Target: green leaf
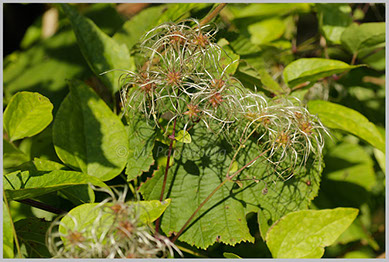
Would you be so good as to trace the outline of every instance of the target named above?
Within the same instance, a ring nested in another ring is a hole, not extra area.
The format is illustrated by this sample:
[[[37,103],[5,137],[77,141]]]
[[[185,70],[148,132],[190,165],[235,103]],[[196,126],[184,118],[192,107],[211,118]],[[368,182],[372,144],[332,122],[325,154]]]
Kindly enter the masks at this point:
[[[252,24],[248,26],[248,30],[251,35],[251,42],[259,45],[264,44],[270,42],[279,38],[284,34],[285,30],[285,23],[281,20],[277,18],[273,18],[271,19],[265,20]]]
[[[66,95],[68,91],[65,79],[78,78],[84,79],[88,77],[91,73],[77,45],[74,33],[66,27],[60,30],[53,36],[40,42],[27,50],[22,52],[13,53],[6,58],[10,62],[4,65],[3,77],[4,89],[4,104],[8,103],[12,95],[19,91],[27,90],[39,93],[49,98],[54,107],[54,112]]]
[[[52,256],[48,250],[46,244],[46,232],[50,225],[50,222],[34,217],[30,217],[25,219],[20,220],[15,223],[15,229],[18,236],[19,241],[21,245],[21,249],[26,251],[25,257],[32,258],[51,258]]]
[[[69,199],[73,204],[78,205],[90,202],[94,202],[95,198],[94,192],[89,185],[85,184],[75,185],[67,187],[63,189],[59,190],[60,195],[66,199]],[[39,171],[67,170],[69,169],[61,164],[56,162],[43,159],[35,158],[33,162],[33,166],[34,170]]]
[[[175,137],[175,138],[178,142],[187,143],[191,143],[192,141],[191,137],[189,133],[189,132],[182,130],[180,130]]]
[[[287,91],[280,87],[278,83],[272,78],[265,68],[261,58],[258,58],[259,62],[254,66],[246,61],[239,64],[239,66],[236,75],[241,81],[249,83],[256,87],[258,87],[278,95],[285,94]]]
[[[191,10],[197,10],[209,6],[209,4],[189,3],[172,4],[155,6],[144,9],[129,20],[125,22],[123,26],[113,37],[117,42],[124,44],[128,47],[129,50],[132,50],[137,43],[141,42],[142,38],[145,34],[147,32],[153,28],[163,23],[170,22],[176,22],[188,16]]]
[[[3,138],[3,168],[5,169],[13,167],[16,167],[30,160],[28,156],[25,154],[19,149],[9,142]]]
[[[129,50],[133,50],[132,49],[136,43],[138,43],[145,33],[151,29],[156,26],[159,19],[165,8],[163,5],[152,7],[143,10],[128,21],[125,22],[122,27],[118,32],[114,34],[113,39],[115,39],[118,43],[125,44]]]
[[[385,56],[385,49],[382,49],[376,52],[373,52],[373,54],[369,55],[365,58],[362,59],[362,62],[367,64],[372,68],[379,71],[385,70],[386,63]],[[364,57],[361,55],[357,57]]]
[[[82,82],[78,81],[69,81],[70,94],[65,98],[60,107],[55,118],[53,128],[53,143],[58,156],[65,164],[73,168],[80,170],[85,173],[99,178],[104,181],[109,180],[120,174],[127,161],[127,157],[121,153],[128,151],[128,146],[127,135],[124,126],[120,120],[94,91]]]
[[[233,253],[225,252],[224,251],[223,255],[225,258],[236,259],[241,259],[241,257]]]
[[[381,22],[379,23],[363,23],[360,25],[354,23],[344,30],[341,36],[341,41],[342,45],[346,47],[350,52],[354,54],[364,49],[373,47],[385,42],[385,22]]]
[[[170,22],[176,22],[182,20],[186,18],[190,15],[190,11],[194,11],[196,9],[200,9],[209,6],[209,4],[201,3],[176,3],[174,4],[168,4],[165,8],[167,7],[167,9],[160,17],[155,26],[156,26],[163,23]]]
[[[354,221],[348,228],[346,231],[341,234],[334,244],[345,244],[356,241],[360,240],[365,241],[375,250],[377,251],[379,250],[379,246],[372,236],[371,237],[371,233],[367,231],[365,227],[362,223],[361,221],[361,217],[357,217]]]
[[[152,151],[154,147],[156,133],[152,125],[148,123],[145,118],[139,115],[128,117],[128,134],[129,140],[128,155],[126,151],[127,163],[126,170],[127,180],[130,181],[134,179],[140,175],[144,172],[148,171],[150,167],[154,162]]]
[[[338,208],[334,209],[314,210],[303,210],[290,213],[283,217],[268,231],[266,239],[267,244],[274,258],[320,258],[324,253],[324,247],[332,244],[350,225],[356,217],[358,213],[358,209],[352,208]]]
[[[385,140],[384,140],[374,124],[369,121],[366,117],[354,110],[341,105],[325,101],[317,100],[313,101],[309,101],[308,105],[309,111],[313,114],[317,114],[323,124],[329,128],[339,129],[350,133],[357,136],[362,139],[369,143],[373,146],[384,152],[385,152]]]
[[[283,16],[292,13],[308,12],[310,9],[310,4],[308,3],[261,3],[260,4],[256,3],[257,4],[249,4],[242,8],[235,7],[235,5],[227,5],[227,7],[233,14],[235,18],[245,18],[254,17],[259,19],[265,17]]]
[[[226,68],[226,73],[233,75],[237,69],[239,64],[240,56],[235,53],[234,52],[231,48],[228,41],[224,38],[222,38],[216,43],[221,47],[222,47],[225,52],[222,52],[221,56],[219,60],[219,64],[223,69],[227,67],[228,66],[227,70]]]
[[[11,200],[15,200],[31,198],[35,197],[63,189],[70,186],[90,183],[97,186],[104,187],[108,187],[97,178],[75,171],[54,170],[50,172],[37,171],[33,172],[27,171],[17,171],[4,176],[4,189],[8,199]]]
[[[309,161],[305,167],[296,172],[292,178],[285,182],[281,181],[275,172],[273,167],[266,162],[255,163],[240,174],[241,178],[250,181],[242,181],[242,189],[235,183],[229,182],[220,188],[201,209],[193,219],[186,230],[180,235],[179,240],[203,249],[218,241],[231,245],[246,241],[253,242],[254,238],[250,234],[246,219],[246,215],[251,212],[258,212],[259,207],[266,211],[265,222],[271,224],[285,214],[292,211],[307,208],[311,199],[317,195],[320,179],[320,170]],[[177,144],[175,151],[175,163],[169,170],[166,184],[165,197],[171,198],[172,202],[162,217],[161,228],[168,235],[178,232],[204,199],[224,180],[232,157],[235,152],[227,142],[211,133],[203,125],[197,125],[189,131],[193,142],[189,144]],[[164,177],[165,168],[161,165],[151,178],[141,185],[140,191],[146,200],[159,199]],[[249,142],[242,153],[238,154],[237,165],[241,167],[258,155],[261,150],[254,142]],[[311,185],[307,185],[306,180],[311,180]],[[254,177],[258,182],[250,180]]]
[[[118,71],[106,72],[114,69],[131,70],[135,69],[133,61],[130,56],[128,50],[124,44],[120,44],[100,30],[95,24],[94,22],[89,19],[82,16],[72,7],[67,4],[61,4],[62,9],[69,19],[72,25],[78,44],[83,55],[92,70],[110,90],[112,93],[116,93],[120,88],[118,81],[119,77],[123,72]]]
[[[361,146],[354,144],[344,142],[334,147],[328,152],[326,154],[324,159],[327,164],[325,170],[326,178],[333,180],[354,183],[363,187],[367,190],[372,189],[376,182],[375,174],[373,165],[375,165],[370,157]]]
[[[4,202],[3,205],[3,258],[14,258],[14,243],[13,232],[12,227],[13,229],[12,220],[9,211],[6,204]]]
[[[318,20],[319,20],[319,26],[322,33],[327,40],[331,43],[336,44],[340,44],[340,39],[343,32],[348,26],[352,23],[353,19],[351,15],[352,10],[349,4],[329,3],[323,4],[316,4]]]
[[[52,112],[53,106],[50,101],[50,100],[38,93],[26,92],[19,92],[13,96],[4,112],[4,127],[11,141],[33,136],[39,133],[49,125],[53,118]]]
[[[99,208],[95,208],[100,204],[98,203],[92,203],[90,204],[84,204],[76,207],[71,210],[61,221],[62,222],[59,228],[59,232],[66,233],[68,228],[70,230],[75,229],[74,219],[78,222],[77,229],[79,232],[83,229],[87,229],[92,226],[94,221],[98,218],[100,212]],[[161,202],[156,200],[152,201],[127,202],[130,206],[131,204],[135,205],[135,212],[139,213],[139,222],[145,224],[151,223],[157,219],[166,209],[169,205],[171,201],[170,199],[166,199],[165,201]],[[104,222],[107,227],[111,226],[113,222],[114,216],[110,216],[110,214],[106,213],[99,219]],[[105,228],[98,228],[98,232],[97,235],[102,232]],[[112,205],[111,203],[107,203],[107,205]],[[67,228],[65,230],[64,224]]]
[[[386,172],[386,164],[385,160],[386,160],[385,154],[381,151],[375,148],[374,149],[374,155],[381,169],[385,174]]]
[[[322,78],[330,76],[334,74],[338,74],[356,67],[357,66],[351,66],[341,61],[328,59],[318,58],[303,58],[294,61],[286,66],[283,73],[285,84],[286,82],[289,87],[293,87],[297,85],[309,81],[307,82],[313,83],[318,80]]]

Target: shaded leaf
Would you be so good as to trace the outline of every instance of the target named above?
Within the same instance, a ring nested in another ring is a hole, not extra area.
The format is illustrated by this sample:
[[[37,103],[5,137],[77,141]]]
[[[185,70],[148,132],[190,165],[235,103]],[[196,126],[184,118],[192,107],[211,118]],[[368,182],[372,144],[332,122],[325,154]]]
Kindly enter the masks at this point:
[[[97,177],[104,181],[109,180],[120,174],[127,161],[127,157],[121,153],[128,151],[128,146],[127,135],[124,126],[120,120],[94,91],[82,82],[78,81],[69,81],[70,94],[65,98],[60,107],[54,121],[53,130],[53,143],[58,156],[66,165],[90,175]]]
[[[25,219],[20,220],[15,223],[15,229],[17,233],[19,241],[21,245],[21,249],[26,251],[25,257],[32,258],[51,258],[52,256],[49,252],[46,245],[46,232],[50,225],[50,222],[34,217],[30,217]]]
[[[3,138],[3,168],[5,169],[13,167],[16,167],[30,160],[28,156],[25,154],[19,149],[9,142]]]
[[[373,146],[384,152],[385,152],[385,140],[384,140],[374,124],[369,121],[368,119],[358,112],[354,110],[341,105],[325,101],[316,100],[314,101],[309,101],[308,105],[309,111],[313,114],[317,114],[320,119],[324,125],[330,128],[339,129],[350,133],[357,136],[371,144]]]
[[[156,26],[159,19],[165,8],[162,4],[159,6],[151,7],[143,10],[129,20],[124,23],[122,27],[118,32],[114,34],[113,39],[115,39],[118,43],[125,44],[129,50],[132,50],[135,44],[139,42],[142,38],[144,34],[155,26]]]
[[[82,16],[72,7],[67,4],[61,4],[62,9],[69,19],[72,25],[78,44],[83,55],[92,70],[110,90],[113,93],[117,92],[120,88],[118,80],[122,72],[118,71],[106,72],[115,69],[130,70],[134,69],[133,61],[130,56],[128,50],[124,44],[120,44],[100,30],[95,24],[94,22],[89,19]]]
[[[126,151],[127,163],[126,170],[127,180],[130,181],[141,175],[144,172],[148,171],[150,167],[154,162],[152,151],[154,147],[156,133],[152,125],[148,124],[145,118],[137,115],[128,118],[128,133],[129,141],[128,154]]]
[[[69,200],[76,205],[80,205],[81,204],[90,202],[94,202],[95,198],[94,192],[87,183],[82,185],[75,185],[67,187],[63,189],[59,190],[60,195]],[[34,170],[39,171],[67,170],[69,169],[61,164],[56,162],[43,159],[36,158],[33,160]]]
[[[344,142],[344,143],[338,145],[333,148],[328,152],[326,154],[324,159],[327,164],[325,170],[326,178],[333,180],[354,183],[363,187],[369,190],[375,185],[376,181],[374,169],[373,162],[370,157],[361,146],[354,144]]]
[[[91,74],[85,61],[76,43],[76,40],[73,32],[67,28],[61,29],[53,36],[40,42],[36,45],[23,52],[13,53],[6,58],[10,62],[4,65],[3,77],[4,89],[4,104],[8,103],[12,95],[19,91],[30,91],[37,92],[49,98],[54,107],[54,112],[68,92],[65,79],[74,78],[79,78],[83,79]]]
[[[290,213],[280,219],[268,232],[266,238],[267,244],[274,258],[320,258],[324,253],[324,247],[332,244],[350,225],[356,217],[358,213],[358,209],[350,208],[335,208],[337,209],[315,210],[303,210]]]
[[[53,118],[52,112],[53,106],[50,101],[50,100],[38,93],[26,92],[19,92],[13,96],[4,112],[4,127],[11,141],[33,136],[39,133],[50,124]]]
[[[311,199],[317,195],[320,179],[320,169],[309,161],[303,169],[295,171],[295,176],[285,182],[279,179],[272,166],[263,162],[259,161],[241,173],[240,177],[249,181],[242,181],[242,189],[236,183],[228,182],[218,190],[202,208],[179,238],[179,240],[204,249],[218,241],[232,245],[246,241],[253,242],[254,238],[250,234],[246,219],[246,215],[251,212],[258,212],[259,207],[266,211],[265,222],[271,224],[282,216],[291,211],[307,208]],[[189,144],[183,144],[175,149],[175,163],[169,170],[166,187],[165,196],[171,198],[172,202],[162,217],[161,229],[168,235],[179,231],[198,206],[224,179],[232,157],[235,152],[227,142],[220,137],[208,132],[204,126],[197,125],[189,131],[193,142]],[[164,167],[160,166],[151,179],[149,179],[140,187],[140,191],[146,200],[159,199],[164,177]],[[237,164],[240,168],[259,154],[262,150],[253,142],[249,142],[242,153],[238,155]],[[306,184],[307,179],[311,181],[311,186]]]
[[[351,66],[341,61],[321,58],[302,58],[297,60],[296,60],[286,66],[283,73],[285,83],[290,87],[293,87],[297,85],[309,81],[307,82],[313,83],[318,80],[322,78],[330,76],[334,74],[338,74],[356,67],[357,66]]]
[[[379,23],[364,23],[360,25],[354,23],[344,30],[341,36],[341,42],[350,52],[354,54],[364,49],[372,47],[385,42],[385,22],[381,22]]]
[[[59,190],[70,186],[90,183],[97,186],[104,187],[108,187],[97,178],[75,171],[54,170],[50,172],[45,172],[39,171],[35,172],[23,171],[18,171],[5,175],[3,180],[5,192],[9,200],[15,200],[31,198],[35,197]]]
[[[335,44],[340,44],[340,39],[341,35],[346,28],[352,23],[353,19],[351,15],[352,9],[348,4],[330,3],[323,4],[316,4],[318,20],[319,20],[319,26],[321,31],[326,39]]]

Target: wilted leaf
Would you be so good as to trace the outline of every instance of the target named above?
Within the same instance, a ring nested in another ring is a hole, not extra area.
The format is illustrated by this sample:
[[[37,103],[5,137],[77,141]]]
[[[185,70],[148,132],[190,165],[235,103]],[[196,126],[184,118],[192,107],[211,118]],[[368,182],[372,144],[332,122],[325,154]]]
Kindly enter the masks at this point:
[[[335,208],[337,209],[313,210],[303,210],[290,213],[281,218],[267,233],[266,240],[268,246],[274,258],[320,258],[324,253],[324,247],[332,244],[350,225],[356,217],[358,213],[358,209],[350,208]]]
[[[39,133],[50,124],[53,118],[52,112],[53,106],[50,101],[50,100],[38,93],[26,92],[19,92],[13,96],[4,112],[4,127],[11,141],[33,136]]]
[[[324,125],[330,128],[339,129],[350,133],[357,136],[371,144],[373,146],[384,152],[385,152],[385,140],[384,140],[374,124],[372,123],[360,113],[354,110],[341,105],[325,101],[316,100],[314,101],[309,101],[308,105],[309,111],[313,114],[317,114],[320,119]]]
[[[123,169],[127,161],[126,155],[121,152],[128,152],[128,144],[127,135],[123,124],[118,117],[110,109],[105,103],[90,87],[79,81],[69,81],[70,94],[65,98],[60,107],[54,120],[53,133],[53,142],[58,156],[66,165],[79,170],[89,175],[97,177],[104,181],[109,180],[118,175]]]

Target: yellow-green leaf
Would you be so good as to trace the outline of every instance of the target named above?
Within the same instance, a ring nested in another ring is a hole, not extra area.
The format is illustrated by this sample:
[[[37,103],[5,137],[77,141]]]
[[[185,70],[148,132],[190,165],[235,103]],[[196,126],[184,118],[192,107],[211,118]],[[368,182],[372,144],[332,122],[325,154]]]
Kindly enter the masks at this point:
[[[339,129],[350,133],[357,136],[362,139],[366,141],[383,152],[385,152],[385,141],[382,137],[376,126],[371,122],[364,116],[358,112],[354,110],[344,106],[326,101],[316,100],[308,102],[308,108],[311,113],[318,115],[318,116],[324,125],[330,128]]]
[[[52,114],[53,106],[49,100],[49,99],[37,93],[24,91],[15,94],[11,99],[4,113],[4,127],[11,141],[33,136],[39,133],[49,125],[53,118]]]
[[[351,224],[358,214],[358,209],[352,208],[335,208],[337,209],[311,210],[305,210],[293,212],[286,215],[276,222],[269,230],[266,236],[266,242],[274,258],[320,258],[324,253],[324,247],[331,245]]]

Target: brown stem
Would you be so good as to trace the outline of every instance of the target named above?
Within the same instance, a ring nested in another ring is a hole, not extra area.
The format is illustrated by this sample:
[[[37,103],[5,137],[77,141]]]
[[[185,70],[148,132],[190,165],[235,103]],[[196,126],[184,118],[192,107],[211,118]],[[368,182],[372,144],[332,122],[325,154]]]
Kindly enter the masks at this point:
[[[199,211],[209,200],[227,181],[229,181],[235,176],[254,162],[259,158],[269,151],[271,149],[267,149],[252,160],[246,164],[232,175],[228,177],[217,186],[208,196],[198,207],[190,217],[181,228],[179,232],[175,235],[172,241],[174,243],[186,228],[187,226]]]
[[[216,8],[200,21],[200,27],[208,23],[219,14],[222,9],[228,4],[226,3],[220,3]]]
[[[355,64],[358,54],[357,52],[355,53],[354,53],[350,64],[353,65]]]
[[[18,202],[29,205],[36,208],[46,211],[56,214],[63,214],[68,212],[48,205],[41,202],[36,201],[31,199],[24,199],[22,200],[15,200]]]
[[[175,139],[175,135],[176,123],[177,118],[175,118],[174,121],[172,135],[168,137],[172,140],[171,141],[169,147],[168,155],[167,158],[167,162],[165,170],[164,178],[161,192],[160,196],[160,200],[162,203],[166,185],[167,179],[169,167],[170,167],[170,159],[173,147],[173,143]],[[157,234],[159,232],[160,222],[160,216],[156,221],[156,230]]]

